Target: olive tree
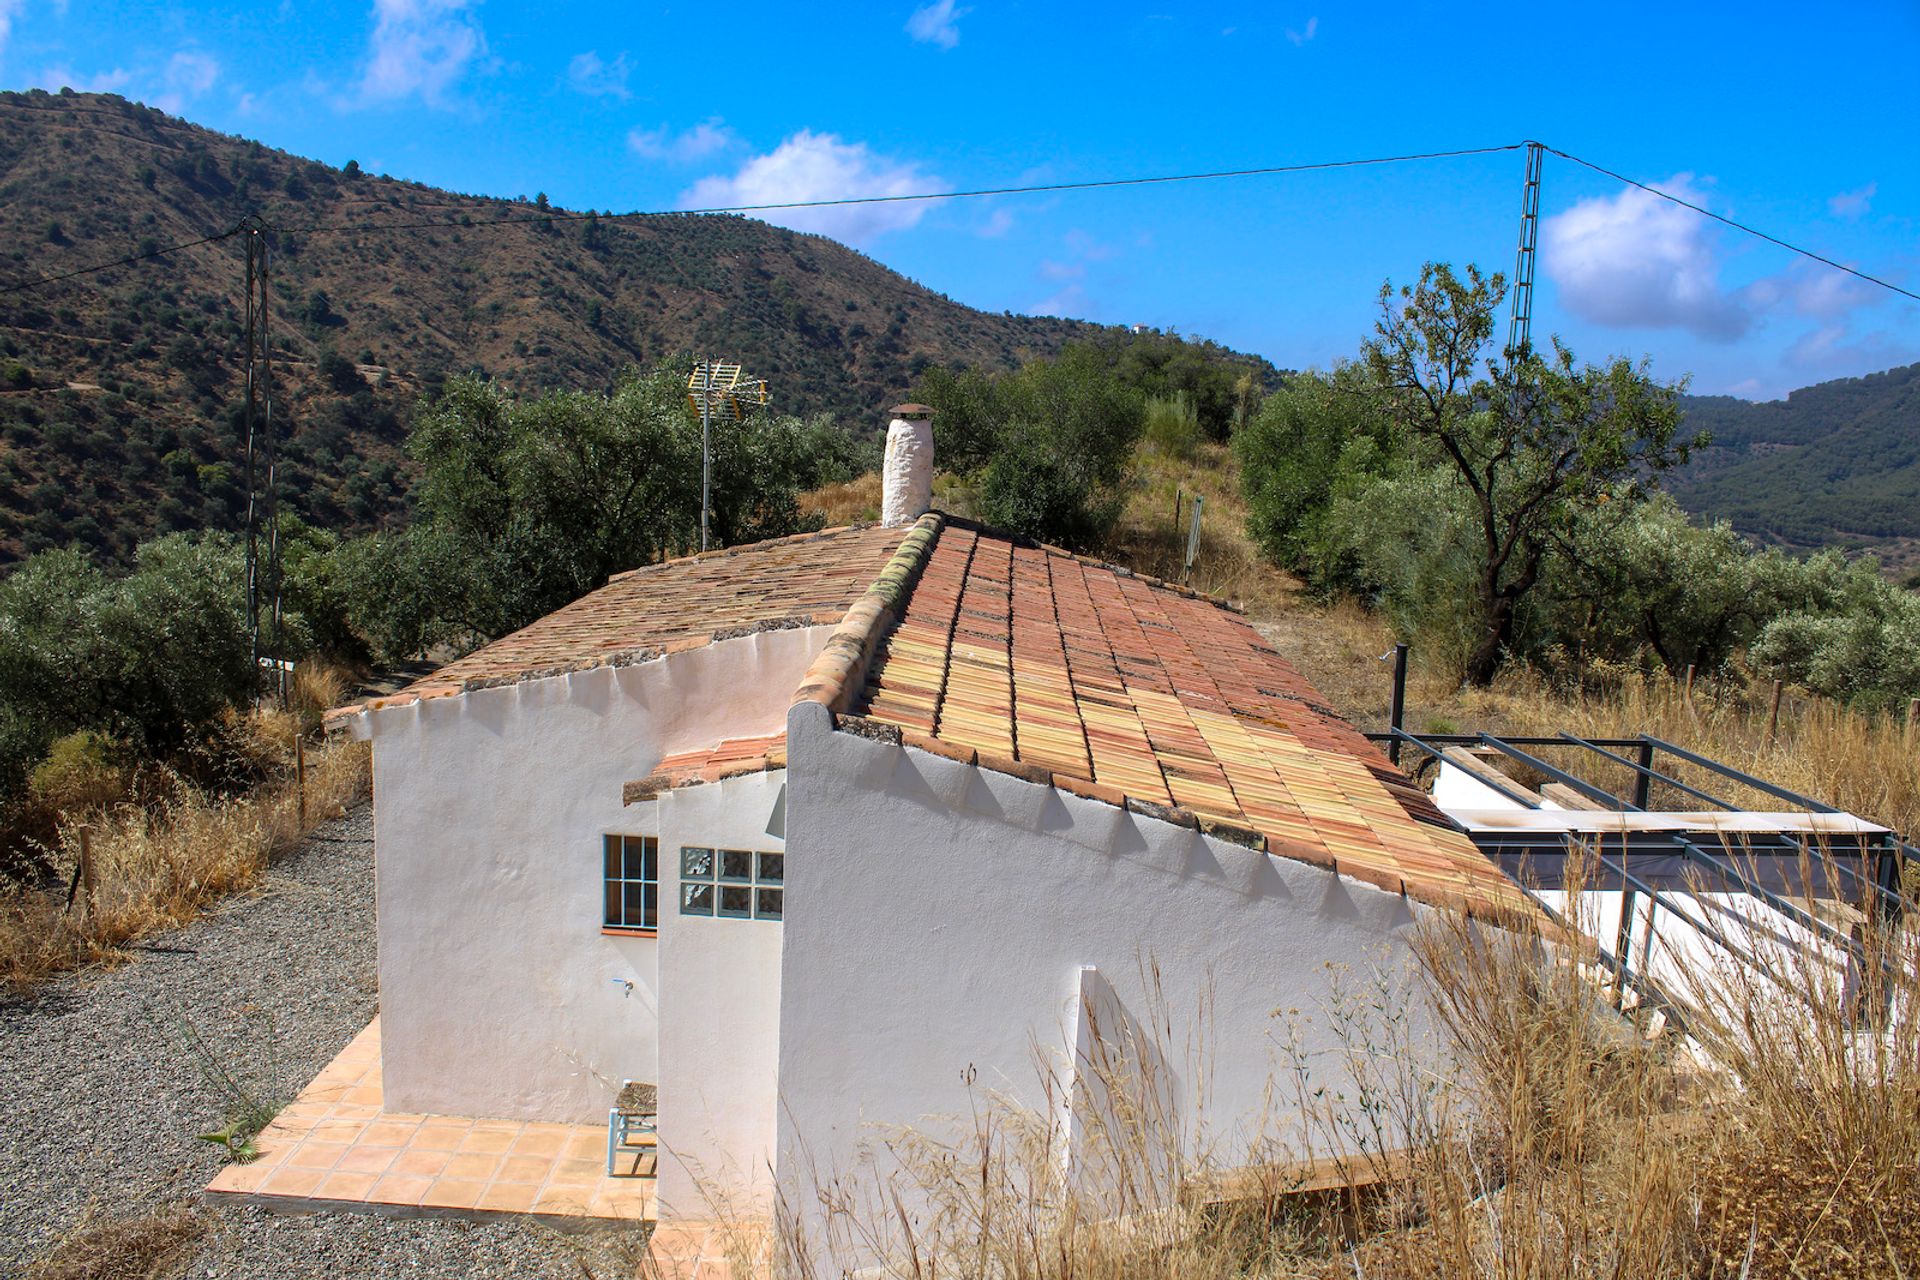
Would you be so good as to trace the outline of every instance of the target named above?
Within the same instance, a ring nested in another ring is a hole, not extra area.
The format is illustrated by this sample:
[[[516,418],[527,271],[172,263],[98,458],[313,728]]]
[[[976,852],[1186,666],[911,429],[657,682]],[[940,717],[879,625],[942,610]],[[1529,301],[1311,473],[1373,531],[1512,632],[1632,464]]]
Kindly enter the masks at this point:
[[[1468,601],[1474,638],[1462,672],[1476,686],[1490,682],[1514,641],[1516,626],[1554,547],[1563,545],[1583,514],[1611,501],[1635,500],[1702,441],[1679,438],[1679,386],[1656,383],[1643,366],[1620,358],[1603,365],[1580,365],[1556,338],[1548,356],[1529,351],[1492,352],[1496,317],[1506,292],[1504,279],[1469,266],[1463,279],[1447,265],[1428,263],[1412,287],[1382,286],[1375,337],[1364,345],[1363,358],[1391,422],[1428,461],[1452,472],[1466,491],[1474,533],[1474,566]]]

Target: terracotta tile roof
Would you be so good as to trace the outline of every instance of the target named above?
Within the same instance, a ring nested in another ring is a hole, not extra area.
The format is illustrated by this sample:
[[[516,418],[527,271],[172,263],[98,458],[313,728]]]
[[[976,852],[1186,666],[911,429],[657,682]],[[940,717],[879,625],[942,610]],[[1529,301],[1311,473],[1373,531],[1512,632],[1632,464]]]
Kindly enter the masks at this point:
[[[665,791],[739,776],[785,768],[787,760],[785,733],[781,731],[768,735],[724,740],[712,746],[670,754],[663,758],[653,773],[644,779],[626,784],[623,790],[623,803],[632,804],[652,800]]]
[[[613,578],[607,585],[387,697],[340,711],[376,708],[589,667],[621,663],[702,646],[728,636],[784,626],[837,625],[880,573],[908,530],[867,526],[835,529],[720,550],[639,568]]]
[[[851,712],[899,729],[905,742],[1196,825],[1433,902],[1501,914],[1532,914],[1526,896],[1368,741],[1327,707],[1320,695],[1237,614],[1206,599],[1130,573],[952,521],[937,529],[893,630],[874,644],[862,691],[846,701]]]

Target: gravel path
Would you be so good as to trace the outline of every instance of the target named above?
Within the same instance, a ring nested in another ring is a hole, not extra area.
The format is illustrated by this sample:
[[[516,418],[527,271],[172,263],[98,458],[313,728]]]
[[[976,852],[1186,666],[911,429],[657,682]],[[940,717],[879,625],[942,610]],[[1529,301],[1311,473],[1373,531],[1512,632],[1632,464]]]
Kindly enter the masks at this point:
[[[207,1077],[208,1066],[231,1073],[246,1087],[284,1098],[297,1091],[371,1019],[377,1009],[371,807],[365,806],[319,829],[303,848],[274,865],[258,892],[231,901],[184,929],[149,938],[127,966],[58,980],[30,1001],[0,1000],[0,1275],[15,1275],[81,1224],[132,1219],[192,1202],[222,1164],[222,1152],[193,1135],[221,1126],[229,1103]],[[190,1259],[172,1258],[166,1272],[200,1277],[535,1276],[631,1273],[632,1238],[561,1237],[538,1225],[334,1214],[282,1215],[256,1209],[224,1208],[199,1211],[204,1232]]]

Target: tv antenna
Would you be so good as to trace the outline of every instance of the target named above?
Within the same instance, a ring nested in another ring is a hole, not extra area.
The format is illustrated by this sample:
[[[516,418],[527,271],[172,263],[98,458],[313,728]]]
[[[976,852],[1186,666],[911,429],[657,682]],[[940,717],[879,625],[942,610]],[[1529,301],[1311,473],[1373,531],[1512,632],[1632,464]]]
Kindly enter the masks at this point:
[[[741,364],[731,362],[702,360],[696,364],[688,379],[688,399],[690,407],[701,416],[702,439],[700,549],[705,552],[709,547],[711,459],[710,442],[712,420],[717,419],[738,422],[754,409],[767,406],[769,395],[765,380],[744,378]]]

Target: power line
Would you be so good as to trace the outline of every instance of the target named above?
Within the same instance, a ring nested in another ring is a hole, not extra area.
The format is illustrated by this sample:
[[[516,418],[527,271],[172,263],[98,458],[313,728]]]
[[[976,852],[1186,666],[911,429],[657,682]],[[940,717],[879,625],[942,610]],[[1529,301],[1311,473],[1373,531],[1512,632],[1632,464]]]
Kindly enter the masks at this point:
[[[854,197],[675,210],[612,212],[541,211],[524,215],[482,219],[324,224],[304,226],[275,225],[269,229],[290,234],[374,232],[523,225],[556,221],[571,222],[677,216],[755,213],[916,201],[936,201],[1217,180],[1475,156],[1517,150],[1522,143],[1486,147],[1221,171],[938,192]],[[53,275],[0,285],[0,297],[102,271],[159,258],[186,249],[229,238],[245,228],[245,222],[225,231],[194,240]]]
[[[685,209],[614,212],[545,210],[495,218],[270,226],[272,230],[293,234],[328,234],[449,229],[681,216],[761,213],[922,201],[935,201],[1053,193],[1232,179],[1477,156],[1520,150],[1525,142],[1492,146],[1242,169],[1045,184],[1017,185],[956,191],[864,196]],[[1804,257],[1918,302],[1920,294],[1560,149],[1542,144],[1547,152]],[[197,239],[53,275],[0,285],[0,297],[103,271],[139,263],[231,237],[249,225],[244,222],[234,228]],[[480,203],[493,203],[485,197],[468,197]]]
[[[1047,193],[1229,179],[1476,156],[1518,150],[1524,143],[1483,147],[1221,171],[975,189],[953,192],[929,192],[668,210],[639,210],[615,213],[546,211],[520,216],[486,220],[342,224],[275,228],[289,233],[305,233],[452,228],[565,221],[756,213],[920,201],[933,201]]]
[[[1547,146],[1546,151],[1622,183],[1634,187],[1794,253],[1920,302],[1920,294],[1769,234],[1756,228],[1720,214],[1668,192],[1613,171],[1569,153]]]
[[[0,295],[17,293],[98,272],[160,258],[187,249],[224,240],[237,234],[245,227],[243,222],[230,229],[190,241],[178,243],[106,262],[101,262],[53,275],[32,279],[10,282],[0,286]]]

